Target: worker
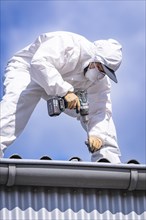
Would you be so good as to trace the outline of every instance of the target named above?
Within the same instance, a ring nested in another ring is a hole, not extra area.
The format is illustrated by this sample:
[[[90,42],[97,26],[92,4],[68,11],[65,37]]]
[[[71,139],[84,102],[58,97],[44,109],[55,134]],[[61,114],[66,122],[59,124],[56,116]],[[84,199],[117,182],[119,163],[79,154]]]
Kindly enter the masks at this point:
[[[90,41],[84,37],[74,33],[62,31],[55,31],[57,32],[44,33],[39,36],[33,43],[16,53],[9,61],[5,70],[4,91],[4,95],[1,102],[1,109],[0,138],[1,142],[0,149],[0,157],[4,157],[4,150],[13,143],[15,139],[19,136],[24,129],[34,109],[41,98],[47,100],[52,97],[57,96],[64,97],[68,104],[68,109],[66,109],[66,113],[72,116],[75,116],[75,108],[80,109],[80,103],[78,98],[75,93],[77,90],[87,90],[89,106],[89,119],[88,128],[89,134],[87,142],[88,142],[89,149],[92,153],[91,157],[91,161],[102,161],[114,163],[120,163],[120,149],[118,145],[115,126],[112,117],[112,104],[110,95],[111,89],[111,80],[117,83],[117,78],[115,72],[120,66],[122,58],[122,48],[119,42],[113,39]],[[81,126],[85,127],[78,113],[76,115],[77,119],[81,121]]]

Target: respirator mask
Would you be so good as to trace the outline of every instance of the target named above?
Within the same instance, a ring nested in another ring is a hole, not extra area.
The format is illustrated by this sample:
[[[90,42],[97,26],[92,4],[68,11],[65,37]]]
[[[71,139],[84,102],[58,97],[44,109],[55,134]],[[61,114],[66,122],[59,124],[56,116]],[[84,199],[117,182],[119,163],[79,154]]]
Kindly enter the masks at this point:
[[[98,80],[101,80],[105,75],[102,71],[101,73],[94,62],[94,67],[96,68],[88,68],[87,72],[85,73],[85,77],[92,82],[94,82]]]

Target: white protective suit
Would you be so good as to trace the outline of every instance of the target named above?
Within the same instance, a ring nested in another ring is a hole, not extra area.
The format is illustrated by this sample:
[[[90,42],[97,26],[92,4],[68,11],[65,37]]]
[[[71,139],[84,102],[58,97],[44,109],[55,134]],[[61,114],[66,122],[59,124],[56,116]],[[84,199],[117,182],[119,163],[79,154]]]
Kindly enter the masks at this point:
[[[36,41],[15,54],[9,61],[5,71],[5,79],[4,83],[5,93],[1,102],[1,138],[0,157],[3,157],[3,151],[20,135],[27,123],[35,107],[41,98],[48,99],[52,96],[58,95],[63,97],[69,91],[76,91],[82,89],[87,89],[89,105],[89,134],[94,135],[102,139],[104,146],[98,151],[92,154],[92,162],[104,157],[114,163],[120,163],[120,151],[117,143],[115,127],[112,118],[112,114],[110,92],[111,88],[110,79],[106,76],[102,79],[94,83],[88,80],[87,79],[84,74],[84,68],[88,66],[89,63],[97,58],[96,62],[102,58],[101,53],[98,54],[98,46],[97,48],[98,41],[91,42],[79,35],[67,32],[63,32],[58,32],[46,33],[39,36]],[[66,110],[66,114],[75,115],[75,110]],[[84,127],[83,123],[81,122],[83,127]]]

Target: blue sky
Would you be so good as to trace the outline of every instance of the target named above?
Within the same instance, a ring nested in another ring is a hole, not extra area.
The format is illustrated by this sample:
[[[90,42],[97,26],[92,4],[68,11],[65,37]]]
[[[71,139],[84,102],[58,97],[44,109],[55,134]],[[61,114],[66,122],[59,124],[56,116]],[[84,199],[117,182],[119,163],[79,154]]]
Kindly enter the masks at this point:
[[[117,74],[118,80],[118,84],[112,84],[113,118],[117,129],[118,141],[122,155],[121,159],[123,163],[131,159],[136,159],[141,163],[146,163],[145,140],[145,0],[105,1],[92,1],[87,0],[77,1],[30,1],[1,0],[1,44],[1,94],[2,92],[2,79],[5,67],[9,58],[17,51],[34,41],[38,35],[44,32],[48,32],[62,30],[74,32],[83,35],[91,41],[102,39],[114,38],[122,43],[123,49],[123,62]],[[86,139],[86,134],[78,121],[62,113],[59,117],[54,118],[48,117],[46,102],[42,100],[37,106],[33,113],[29,122],[20,136],[5,152],[5,159],[14,153],[21,155],[24,159],[38,159],[44,155],[48,155],[54,160],[69,160],[72,156],[77,156],[81,158],[85,161],[90,161],[90,155],[84,143]]]

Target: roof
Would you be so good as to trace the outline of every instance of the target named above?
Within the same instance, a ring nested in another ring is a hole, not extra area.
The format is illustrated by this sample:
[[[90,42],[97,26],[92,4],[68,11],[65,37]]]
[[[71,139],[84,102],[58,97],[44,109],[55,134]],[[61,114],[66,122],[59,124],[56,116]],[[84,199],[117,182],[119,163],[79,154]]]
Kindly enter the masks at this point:
[[[71,161],[44,160],[18,159],[8,159],[2,158],[0,161],[0,185],[9,186],[42,186],[65,187],[92,188],[107,189],[120,189],[132,191],[135,190],[146,190],[146,165],[142,164],[119,164],[103,163],[87,162],[71,160]]]
[[[133,163],[125,164],[120,164],[85,162],[76,157],[68,161],[56,161],[46,156],[39,160],[25,159],[20,159],[20,157],[15,157],[7,159],[0,159],[0,196],[1,200],[0,205],[0,215],[3,220],[13,219],[17,220],[24,219],[34,220],[35,219],[41,219],[43,220],[52,219],[56,220],[61,219],[76,220],[93,219],[91,220],[114,219],[122,220],[125,219],[131,219],[135,220],[140,219],[145,219],[146,212],[145,208],[146,172],[146,165],[135,163],[137,161],[130,161]]]

